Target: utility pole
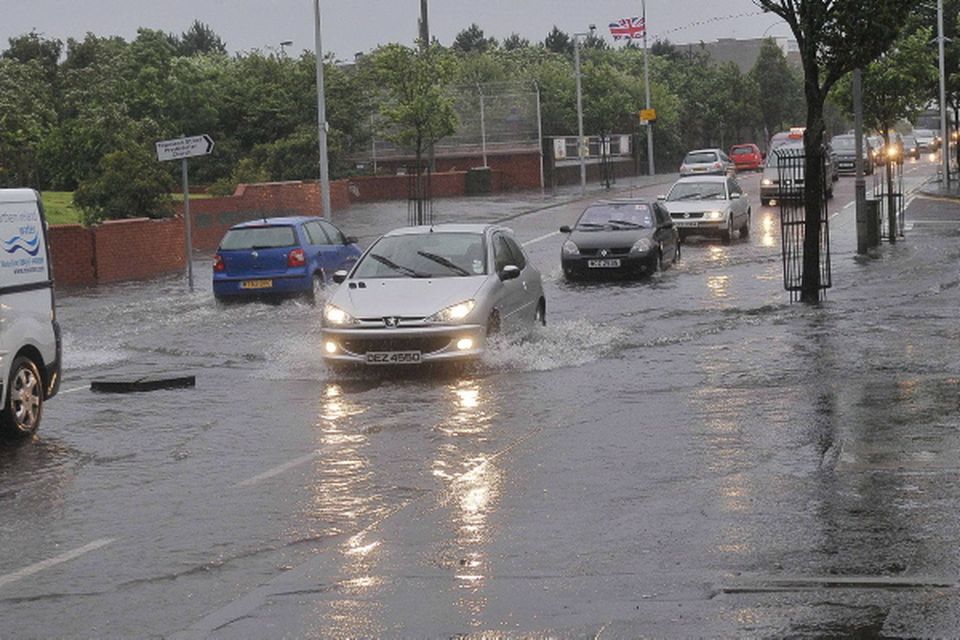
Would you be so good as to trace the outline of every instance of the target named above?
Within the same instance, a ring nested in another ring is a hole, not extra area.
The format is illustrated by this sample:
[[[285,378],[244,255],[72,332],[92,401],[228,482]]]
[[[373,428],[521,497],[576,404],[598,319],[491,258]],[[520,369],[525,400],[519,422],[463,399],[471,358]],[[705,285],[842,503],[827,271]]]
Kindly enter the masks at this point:
[[[580,60],[580,49],[579,38],[581,34],[574,33],[575,70],[576,92],[576,101],[578,128],[578,140],[577,144],[579,161],[580,177],[580,193],[581,197],[585,197],[586,193],[586,169],[585,160],[582,100]]]
[[[857,253],[862,255],[867,253],[869,246],[867,227],[866,194],[863,160],[863,111],[862,88],[862,70],[858,68],[853,71],[853,93],[855,124],[854,130],[855,140],[855,170],[856,174],[855,181],[855,215],[857,235]]]
[[[320,0],[314,0],[316,76],[318,120],[319,164],[320,174],[321,203],[323,219],[331,220],[331,206],[329,172],[327,138],[327,131],[328,125],[326,120],[322,46],[321,41],[321,27]]]
[[[428,18],[428,0],[420,0],[420,7],[419,35],[421,51],[429,47],[430,41]]]
[[[644,27],[643,36],[644,64],[645,104],[647,110],[651,109],[651,101],[649,72],[647,42],[646,0],[642,1],[642,18]],[[647,121],[647,137],[648,169],[651,176],[655,174],[654,150],[653,135],[653,121]]]
[[[950,182],[949,165],[950,161],[949,154],[949,142],[946,113],[946,96],[945,51],[943,0],[937,0],[939,73],[939,91],[941,136],[942,142],[941,151],[943,178],[942,187],[949,188]]]

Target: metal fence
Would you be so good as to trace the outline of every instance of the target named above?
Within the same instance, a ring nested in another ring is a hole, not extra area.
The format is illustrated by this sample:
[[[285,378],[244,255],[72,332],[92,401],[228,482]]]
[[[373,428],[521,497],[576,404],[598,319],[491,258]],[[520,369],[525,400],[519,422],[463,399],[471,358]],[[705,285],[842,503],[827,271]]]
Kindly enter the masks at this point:
[[[780,149],[777,153],[781,235],[784,288],[790,292],[792,301],[798,301],[803,287],[804,242],[806,235],[806,225],[807,213],[804,200],[805,188],[805,155],[802,150]],[[825,193],[819,199],[819,289],[824,290],[832,286],[828,215]],[[826,185],[829,178],[821,167],[821,184]]]
[[[416,166],[407,167],[408,209],[408,225],[434,225],[433,210],[433,203],[431,185],[431,179],[432,175],[429,166],[422,167],[418,176]]]
[[[898,237],[903,237],[904,224],[903,157],[892,159],[888,158],[881,170],[873,172],[873,198],[878,201],[880,216],[880,239],[895,242]]]

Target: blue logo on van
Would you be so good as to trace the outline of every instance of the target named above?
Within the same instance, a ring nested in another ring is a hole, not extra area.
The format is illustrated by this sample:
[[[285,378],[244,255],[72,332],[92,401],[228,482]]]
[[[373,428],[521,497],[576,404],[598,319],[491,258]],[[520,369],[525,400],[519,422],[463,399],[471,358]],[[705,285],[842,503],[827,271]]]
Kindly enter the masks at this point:
[[[2,241],[2,246],[5,251],[10,254],[14,254],[17,250],[21,250],[25,253],[31,256],[37,256],[40,246],[40,238],[37,225],[26,225],[19,228],[19,234],[9,239]]]

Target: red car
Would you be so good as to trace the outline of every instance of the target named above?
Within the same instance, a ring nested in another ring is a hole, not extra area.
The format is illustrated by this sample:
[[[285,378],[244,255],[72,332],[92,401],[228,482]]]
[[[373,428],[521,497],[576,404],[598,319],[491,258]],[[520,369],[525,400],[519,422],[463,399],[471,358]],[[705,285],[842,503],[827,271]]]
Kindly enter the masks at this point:
[[[735,166],[737,171],[754,170],[761,170],[763,165],[763,156],[757,145],[751,143],[732,145],[729,155]]]

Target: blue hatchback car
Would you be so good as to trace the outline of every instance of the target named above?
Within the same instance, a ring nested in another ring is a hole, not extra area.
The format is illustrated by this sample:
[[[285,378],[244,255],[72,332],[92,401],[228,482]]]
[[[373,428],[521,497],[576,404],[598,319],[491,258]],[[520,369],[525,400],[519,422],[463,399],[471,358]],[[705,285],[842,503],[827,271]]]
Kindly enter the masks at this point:
[[[304,216],[267,218],[245,222],[231,227],[222,239],[213,263],[213,294],[218,301],[235,300],[251,297],[273,297],[304,296],[312,300],[330,282],[334,272],[341,269],[349,269],[362,253],[354,238],[345,235],[335,226],[321,218]]]

